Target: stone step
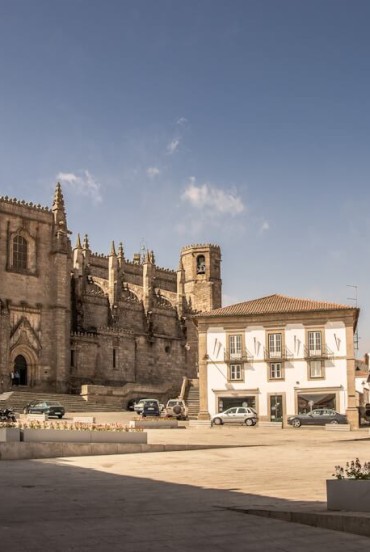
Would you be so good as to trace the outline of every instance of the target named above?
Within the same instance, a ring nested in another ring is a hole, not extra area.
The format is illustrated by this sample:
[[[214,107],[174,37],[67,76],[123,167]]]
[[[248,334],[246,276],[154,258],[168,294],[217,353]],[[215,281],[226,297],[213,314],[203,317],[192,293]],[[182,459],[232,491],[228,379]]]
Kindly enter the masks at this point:
[[[60,402],[65,407],[66,411],[73,412],[106,412],[117,411],[117,403],[108,403],[102,404],[95,401],[85,401],[80,395],[74,395],[50,393],[39,393],[23,391],[14,391],[0,395],[0,404],[3,408],[8,407],[13,408],[14,411],[19,412],[23,412],[23,409],[27,403],[37,400],[54,400]]]

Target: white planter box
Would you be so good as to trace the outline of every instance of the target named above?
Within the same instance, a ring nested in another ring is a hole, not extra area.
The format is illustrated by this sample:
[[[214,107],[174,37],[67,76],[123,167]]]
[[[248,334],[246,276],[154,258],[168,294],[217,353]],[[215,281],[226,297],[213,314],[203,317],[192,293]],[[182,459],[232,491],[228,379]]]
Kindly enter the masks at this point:
[[[125,432],[103,431],[86,431],[66,430],[44,429],[24,429],[22,432],[23,442],[58,442],[81,443],[147,443],[147,435],[143,432]]]
[[[0,428],[0,442],[19,442],[20,440],[20,429],[18,428]]]
[[[370,512],[370,480],[351,480],[346,479],[342,480],[326,480],[327,490],[327,510],[344,510],[358,512]]]

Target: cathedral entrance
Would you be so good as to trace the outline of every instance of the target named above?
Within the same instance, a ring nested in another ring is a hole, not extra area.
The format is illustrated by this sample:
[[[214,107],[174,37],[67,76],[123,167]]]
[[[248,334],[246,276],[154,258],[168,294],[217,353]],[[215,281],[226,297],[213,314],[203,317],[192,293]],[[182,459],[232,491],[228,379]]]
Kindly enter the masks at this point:
[[[18,382],[18,384],[16,380],[16,384],[23,385],[23,386],[27,385],[27,362],[23,355],[19,355],[15,358],[14,365],[14,373],[15,375],[19,374]]]

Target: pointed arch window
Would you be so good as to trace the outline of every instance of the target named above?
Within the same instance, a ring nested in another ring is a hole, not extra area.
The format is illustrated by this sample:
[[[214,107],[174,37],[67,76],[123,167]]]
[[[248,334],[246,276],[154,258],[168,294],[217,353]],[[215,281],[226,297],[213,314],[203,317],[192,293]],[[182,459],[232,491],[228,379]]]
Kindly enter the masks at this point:
[[[20,235],[16,235],[13,240],[13,268],[16,270],[27,270],[28,250],[28,242],[24,237]]]

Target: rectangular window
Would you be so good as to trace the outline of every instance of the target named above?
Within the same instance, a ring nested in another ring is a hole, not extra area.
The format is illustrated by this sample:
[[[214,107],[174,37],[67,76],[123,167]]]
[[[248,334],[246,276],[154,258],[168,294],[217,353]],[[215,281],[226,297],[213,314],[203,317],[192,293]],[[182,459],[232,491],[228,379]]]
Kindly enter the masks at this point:
[[[280,333],[275,333],[273,334],[269,334],[268,339],[269,354],[270,358],[281,358],[282,354],[282,334]]]
[[[75,367],[75,350],[72,349],[70,352],[70,364],[72,368]]]
[[[310,378],[321,378],[323,377],[323,373],[322,362],[320,361],[310,361],[309,366],[310,374]]]
[[[113,349],[113,356],[112,360],[113,368],[116,368],[116,349]]]
[[[270,379],[282,379],[283,377],[282,368],[282,364],[280,363],[271,363],[270,366]]]
[[[231,364],[229,370],[229,379],[232,381],[241,381],[242,379],[242,366],[239,364]]]
[[[233,358],[241,358],[242,354],[242,337],[239,333],[239,335],[230,335],[229,338],[229,345],[230,357]]]
[[[321,355],[322,349],[322,345],[321,332],[319,331],[311,331],[309,332],[308,333],[308,341],[309,355],[312,356],[316,356]]]

